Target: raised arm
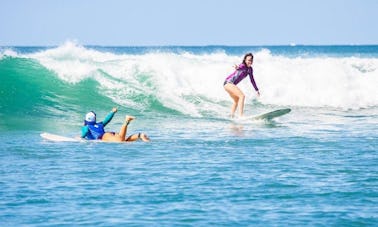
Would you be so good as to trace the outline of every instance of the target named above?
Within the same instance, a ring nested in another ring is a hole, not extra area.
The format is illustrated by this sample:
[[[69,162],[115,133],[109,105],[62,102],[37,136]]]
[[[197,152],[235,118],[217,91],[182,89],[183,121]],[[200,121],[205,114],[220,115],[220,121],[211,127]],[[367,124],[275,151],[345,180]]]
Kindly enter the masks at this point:
[[[114,115],[117,111],[118,109],[115,107],[114,107],[111,112],[107,115],[103,121],[103,125],[105,126],[111,121],[114,116]]]

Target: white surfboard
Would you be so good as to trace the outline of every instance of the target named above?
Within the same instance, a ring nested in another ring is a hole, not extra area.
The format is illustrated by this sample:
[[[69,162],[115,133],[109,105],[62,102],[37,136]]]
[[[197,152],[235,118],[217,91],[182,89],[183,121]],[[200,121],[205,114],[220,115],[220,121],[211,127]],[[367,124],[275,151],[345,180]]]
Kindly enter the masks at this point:
[[[55,134],[45,132],[40,134],[41,137],[46,140],[56,142],[88,142],[103,143],[101,142],[108,143],[120,143],[122,142],[113,141],[115,142],[110,141],[96,140],[89,140],[82,138],[78,137],[80,136],[74,137],[68,137]]]
[[[79,138],[75,138],[67,137],[50,133],[47,133],[45,132],[40,134],[41,137],[47,140],[57,142],[78,142],[83,141],[83,140]]]
[[[282,109],[276,110],[266,113],[260,115],[252,116],[251,119],[254,120],[270,120],[274,118],[279,117],[288,113],[292,111],[291,110],[290,108],[284,108],[286,109]]]

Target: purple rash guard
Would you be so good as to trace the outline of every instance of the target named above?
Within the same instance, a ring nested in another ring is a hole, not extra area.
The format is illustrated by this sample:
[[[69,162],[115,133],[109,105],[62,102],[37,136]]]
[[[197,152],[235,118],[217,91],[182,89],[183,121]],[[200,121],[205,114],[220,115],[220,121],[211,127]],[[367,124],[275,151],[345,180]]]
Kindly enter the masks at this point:
[[[252,67],[248,67],[243,63],[238,66],[237,70],[227,77],[224,83],[224,84],[229,83],[236,85],[248,75],[249,75],[250,79],[251,82],[255,90],[258,91],[258,88],[254,80],[253,75],[253,69]]]

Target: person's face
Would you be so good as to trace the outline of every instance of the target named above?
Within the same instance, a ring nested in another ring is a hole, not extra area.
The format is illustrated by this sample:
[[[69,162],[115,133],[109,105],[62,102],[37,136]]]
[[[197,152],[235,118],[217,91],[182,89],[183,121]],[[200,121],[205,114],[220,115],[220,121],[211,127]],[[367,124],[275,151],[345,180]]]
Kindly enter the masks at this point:
[[[248,67],[250,67],[251,66],[253,62],[253,58],[251,56],[247,56],[245,62]]]

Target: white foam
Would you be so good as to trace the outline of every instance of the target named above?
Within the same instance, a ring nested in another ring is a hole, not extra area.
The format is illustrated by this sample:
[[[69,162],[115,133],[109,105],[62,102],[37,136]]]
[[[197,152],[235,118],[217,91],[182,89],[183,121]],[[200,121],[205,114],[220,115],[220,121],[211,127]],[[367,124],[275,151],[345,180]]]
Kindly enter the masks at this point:
[[[72,42],[66,42],[65,44],[56,48],[43,51],[33,54],[28,55],[28,56],[36,59],[43,65],[47,68],[53,71],[63,80],[72,83],[76,83],[82,80],[92,76],[98,70],[102,63],[113,57],[114,55],[106,53],[102,53],[94,50],[87,49]]]
[[[299,106],[320,107],[328,106],[331,107],[351,109],[368,107],[378,105],[378,94],[375,87],[378,83],[378,59],[366,58],[357,58],[353,57],[345,58],[318,57],[310,58],[296,58],[276,57],[269,55],[267,56],[257,57],[255,63],[256,78],[262,90],[261,102],[269,104]]]
[[[7,56],[12,57],[18,57],[18,53],[10,48],[6,48],[2,50],[0,50],[0,60],[5,57]]]
[[[240,63],[242,56],[231,56],[224,53],[205,54],[197,55],[189,53],[176,53],[158,52],[143,54],[118,54],[102,52],[82,47],[74,43],[69,42],[56,48],[29,55],[37,60],[47,68],[55,72],[63,80],[74,84],[88,78],[92,78],[100,83],[104,92],[116,102],[142,109],[146,107],[142,100],[134,100],[139,95],[145,95],[155,97],[167,107],[194,116],[201,116],[205,111],[228,113],[231,100],[223,88],[223,82],[227,75],[232,74],[234,64]],[[261,96],[259,102],[270,105],[320,107],[331,107],[347,109],[365,108],[372,106],[378,106],[378,94],[376,90],[378,83],[378,58],[336,57],[320,57],[292,58],[284,56],[274,56],[267,50],[263,50],[254,54],[254,65],[255,79],[260,90]],[[251,104],[251,100],[256,98],[255,91],[247,78],[238,85],[247,95],[246,102]]]

